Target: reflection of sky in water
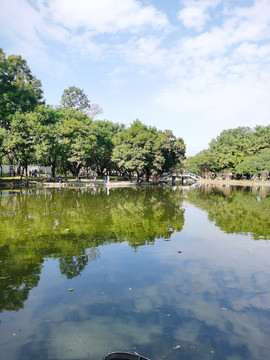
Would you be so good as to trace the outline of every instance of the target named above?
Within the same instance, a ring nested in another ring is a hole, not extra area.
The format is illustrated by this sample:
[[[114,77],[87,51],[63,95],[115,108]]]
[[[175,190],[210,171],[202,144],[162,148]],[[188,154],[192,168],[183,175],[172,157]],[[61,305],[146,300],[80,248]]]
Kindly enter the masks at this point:
[[[60,273],[58,260],[45,260],[38,288],[32,290],[24,308],[17,312],[5,312],[0,315],[1,320],[0,359],[101,359],[109,351],[136,351],[153,359],[224,359],[229,360],[252,359],[268,360],[270,356],[270,338],[269,243],[265,241],[253,241],[249,236],[225,234],[206,219],[208,214],[185,202],[185,224],[181,233],[174,233],[170,241],[156,240],[155,245],[139,247],[136,252],[125,243],[113,244],[99,248],[100,256],[88,264],[81,275],[70,280]],[[67,289],[75,289],[71,293]]]

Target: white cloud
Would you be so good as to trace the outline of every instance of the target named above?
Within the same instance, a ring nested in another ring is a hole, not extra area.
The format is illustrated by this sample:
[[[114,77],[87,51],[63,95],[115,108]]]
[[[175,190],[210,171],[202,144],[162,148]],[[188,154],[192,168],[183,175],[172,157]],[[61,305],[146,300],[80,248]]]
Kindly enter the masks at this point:
[[[33,52],[35,48],[41,49],[45,47],[38,35],[36,31],[36,28],[42,21],[38,13],[24,0],[2,0],[0,4],[0,18],[1,36],[7,39],[11,38],[14,42],[15,39],[15,47],[20,49],[24,49],[26,48],[28,52]]]
[[[149,36],[133,37],[126,43],[122,44],[119,47],[120,52],[124,55],[127,61],[131,63],[134,63],[149,67],[162,67],[167,65],[164,62],[164,61],[168,55],[168,50],[162,47],[162,38],[160,37],[154,36]]]
[[[151,6],[143,6],[139,1],[133,0],[101,0],[97,1],[79,0],[55,0],[51,1],[43,0],[39,0],[39,6],[42,12],[45,16],[62,25],[71,31],[75,31],[84,28],[96,34],[116,32],[124,30],[138,30],[146,25],[155,28],[162,28],[168,26],[168,20],[166,15]]]
[[[79,0],[33,0],[34,8],[25,0],[3,0],[0,4],[0,15],[2,36],[12,39],[13,45],[19,53],[31,56],[31,53],[40,54],[42,58],[46,57],[45,53],[47,44],[60,44],[65,47],[68,52],[84,56],[89,55],[93,58],[113,56],[119,51],[118,55],[124,52],[127,54],[127,50],[123,50],[124,46],[129,43],[129,36],[139,36],[145,30],[150,33],[157,30],[164,31],[170,27],[168,19],[165,13],[157,10],[154,6],[144,6],[138,0],[101,0],[97,1]],[[137,42],[141,50],[140,58],[144,58],[142,52],[145,48],[144,37]],[[127,41],[123,42],[121,34],[127,35]]]
[[[259,0],[254,2],[252,7],[231,9],[229,17],[225,16],[222,22],[214,26],[208,31],[197,35],[180,37],[176,48],[171,49],[170,54],[167,58],[168,72],[171,78],[171,84],[168,83],[159,90],[155,98],[155,104],[162,113],[170,112],[172,118],[181,120],[199,132],[193,136],[200,143],[206,139],[207,134],[215,133],[217,134],[225,128],[233,128],[239,126],[253,126],[257,124],[268,125],[270,116],[269,98],[270,90],[270,73],[269,69],[270,51],[269,39],[270,33],[270,2]],[[196,3],[202,11],[206,10],[210,2],[198,1]],[[190,7],[195,2],[188,2]],[[192,150],[188,146],[188,151]]]
[[[166,14],[153,6],[147,6],[148,1],[130,0],[27,0],[0,0],[0,17],[1,37],[8,46],[3,50],[21,55],[46,70],[45,76],[54,72],[59,78],[75,80],[78,75],[76,71],[81,65],[84,79],[79,81],[85,84],[85,73],[93,79],[95,74],[99,74],[99,89],[106,83],[106,89],[100,91],[100,104],[105,108],[104,99],[120,95],[127,114],[123,114],[122,118],[130,117],[135,118],[144,113],[148,121],[153,123],[166,119],[166,126],[181,135],[183,125],[178,119],[183,119],[187,139],[192,139],[193,134],[189,134],[188,126],[191,125],[206,134],[215,131],[211,138],[224,128],[242,125],[269,124],[270,111],[269,107],[270,81],[269,63],[270,59],[270,0],[262,0],[245,0],[237,2],[230,0],[181,0],[182,7],[178,14],[178,18],[188,29],[176,25],[172,27]],[[127,100],[131,93],[136,97],[136,106]],[[124,109],[120,106],[110,111],[120,113]],[[198,136],[198,141],[202,141],[202,136]],[[198,33],[190,32],[194,28]],[[170,2],[165,7],[170,8]]]
[[[211,139],[217,136],[223,129],[234,128],[240,126],[248,126],[253,127],[258,124],[265,125],[269,125],[270,110],[269,105],[269,99],[270,87],[269,85],[270,77],[268,73],[264,82],[258,83],[257,78],[253,76],[253,72],[247,76],[247,69],[243,78],[233,78],[220,79],[216,78],[214,82],[208,87],[204,84],[205,80],[203,77],[194,78],[190,80],[184,80],[182,84],[174,86],[163,88],[156,97],[155,104],[159,112],[163,114],[170,113],[171,122],[170,126],[177,127],[173,122],[178,120],[181,124],[184,132],[186,127],[193,130],[191,136],[185,133],[184,139],[188,140],[188,153],[193,155],[201,149],[206,148]],[[193,147],[189,145],[193,143]]]
[[[181,20],[186,27],[189,28],[193,28],[199,31],[203,28],[205,24],[210,18],[209,14],[207,12],[208,9],[216,7],[220,1],[221,0],[202,0],[198,1],[194,0],[188,0],[184,1],[184,5],[185,7],[183,9],[179,11],[178,16],[179,20]]]

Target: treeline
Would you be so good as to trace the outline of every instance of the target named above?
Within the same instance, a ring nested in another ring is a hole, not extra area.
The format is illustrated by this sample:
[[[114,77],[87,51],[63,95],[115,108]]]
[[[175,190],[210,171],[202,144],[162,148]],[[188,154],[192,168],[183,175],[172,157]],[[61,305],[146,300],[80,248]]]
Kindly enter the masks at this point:
[[[206,177],[220,175],[224,177],[229,177],[233,176],[237,178],[244,176],[248,178],[252,177],[255,178],[257,177],[268,178],[270,169],[270,126],[257,126],[254,128],[244,127],[240,127],[233,129],[225,130],[215,139],[211,141],[207,150],[204,150],[195,156],[187,159],[186,164],[187,168],[191,171]]]
[[[15,162],[21,166],[27,175],[27,167],[31,164],[37,164],[51,167],[52,176],[55,177],[56,172],[66,174],[70,171],[74,176],[78,176],[79,172],[82,167],[90,169],[101,176],[112,171],[129,174],[130,178],[135,172],[138,176],[145,176],[148,181],[151,174],[159,175],[163,173],[179,169],[185,156],[185,145],[182,138],[176,138],[170,130],[160,131],[155,128],[143,124],[136,119],[130,127],[108,121],[95,120],[95,116],[103,111],[97,104],[92,105],[83,90],[73,86],[65,90],[62,95],[61,104],[55,108],[45,103],[41,82],[33,76],[25,60],[18,56],[7,56],[0,48],[0,166],[3,160],[11,163]]]

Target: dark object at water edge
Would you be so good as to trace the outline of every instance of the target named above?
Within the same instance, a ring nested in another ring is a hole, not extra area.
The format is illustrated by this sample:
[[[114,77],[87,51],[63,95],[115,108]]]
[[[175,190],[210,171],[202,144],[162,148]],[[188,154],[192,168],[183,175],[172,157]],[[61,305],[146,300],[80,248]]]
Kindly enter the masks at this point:
[[[140,355],[136,353],[120,352],[113,352],[111,353],[110,353],[104,357],[104,360],[149,360],[149,359]]]

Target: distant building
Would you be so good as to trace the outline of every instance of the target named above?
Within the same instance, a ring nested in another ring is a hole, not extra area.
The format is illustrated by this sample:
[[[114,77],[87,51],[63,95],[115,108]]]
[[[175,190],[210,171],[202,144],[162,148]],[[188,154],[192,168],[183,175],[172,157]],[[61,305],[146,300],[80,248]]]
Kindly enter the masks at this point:
[[[28,174],[30,170],[31,171],[31,175],[36,169],[37,174],[44,173],[50,174],[51,173],[51,169],[50,166],[45,167],[43,166],[35,165],[31,165],[29,166],[28,167]],[[17,170],[18,166],[16,165],[1,165],[0,168],[0,174],[8,174],[12,175],[17,173]],[[22,166],[21,169],[22,171]]]

